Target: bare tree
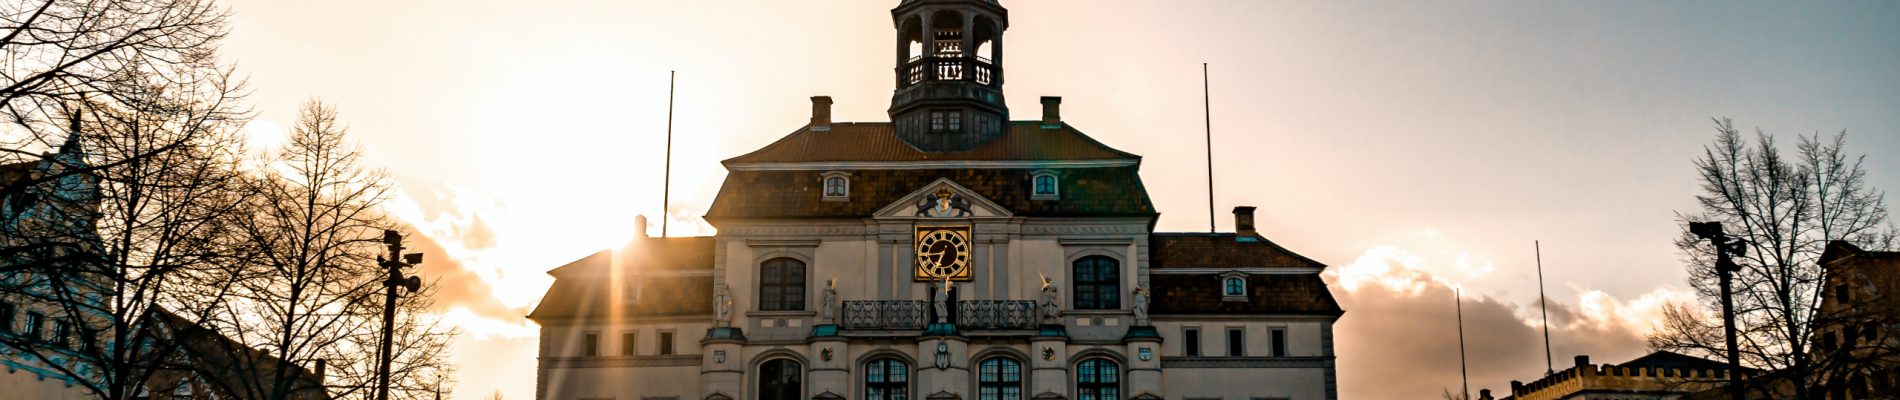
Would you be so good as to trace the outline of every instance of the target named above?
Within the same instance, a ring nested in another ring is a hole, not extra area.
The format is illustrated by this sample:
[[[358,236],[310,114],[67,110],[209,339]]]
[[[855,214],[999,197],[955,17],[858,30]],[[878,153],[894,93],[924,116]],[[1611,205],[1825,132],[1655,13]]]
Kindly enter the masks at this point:
[[[304,106],[285,146],[270,153],[245,189],[253,195],[237,224],[246,247],[246,277],[235,286],[237,300],[227,302],[220,322],[231,337],[274,356],[238,367],[251,373],[233,374],[239,381],[226,383],[243,398],[285,400],[311,390],[326,390],[340,397],[363,393],[366,382],[357,373],[377,366],[374,341],[363,343],[361,338],[380,338],[385,274],[377,262],[383,231],[398,224],[380,209],[391,194],[387,174],[363,167],[361,149],[348,141],[347,129],[340,125],[335,108],[313,100]],[[426,312],[432,287],[406,297],[397,305],[405,312],[395,340],[406,352],[396,367],[397,393],[416,398],[435,389],[423,378],[447,366],[441,360],[449,332],[432,325],[421,325],[417,315]],[[327,374],[338,378],[322,386],[300,379],[296,369],[277,367],[278,361],[311,368],[323,361]]]
[[[226,12],[206,0],[40,0],[0,2],[0,66],[0,114],[7,119],[0,127],[0,164],[36,161],[40,150],[56,147],[69,135],[64,117],[82,112],[78,108],[135,109],[148,98],[150,94],[125,91],[130,87],[147,86],[154,82],[180,83],[200,80],[215,52],[216,44],[226,33]],[[60,174],[83,173],[96,168],[107,168],[117,165],[104,162]],[[177,141],[169,146],[151,146],[144,155],[150,155],[186,144]],[[35,177],[37,184],[60,176]],[[124,157],[119,163],[140,157]]]
[[[236,131],[248,115],[238,104],[242,89],[229,72],[204,60],[191,75],[137,75],[98,84],[102,90],[113,92],[114,103],[83,102],[69,109],[72,131],[60,153],[39,162],[57,164],[59,168],[43,168],[36,184],[22,185],[52,196],[16,196],[25,209],[57,211],[14,215],[15,219],[36,218],[39,222],[15,226],[4,249],[7,278],[0,295],[43,311],[55,341],[16,336],[0,339],[0,345],[101,399],[126,399],[137,395],[154,375],[180,361],[178,331],[151,324],[156,320],[190,325],[202,322],[224,297],[224,291],[238,276],[230,267],[232,242],[226,216],[241,204],[242,191],[237,190],[242,142]]]
[[[1845,132],[1825,140],[1818,135],[1799,137],[1793,158],[1784,155],[1772,136],[1758,131],[1754,143],[1745,140],[1728,119],[1716,120],[1717,138],[1694,163],[1703,193],[1697,197],[1701,213],[1683,215],[1684,233],[1675,241],[1689,267],[1691,285],[1698,293],[1707,314],[1681,304],[1666,310],[1664,327],[1647,339],[1651,348],[1719,358],[1726,353],[1721,322],[1703,316],[1720,314],[1720,294],[1713,247],[1686,230],[1689,221],[1721,221],[1731,236],[1746,241],[1747,253],[1735,259],[1743,268],[1734,277],[1734,300],[1739,350],[1744,366],[1780,371],[1799,384],[1788,385],[1792,393],[1768,393],[1782,389],[1771,385],[1753,388],[1772,398],[1812,398],[1808,392],[1815,372],[1813,338],[1825,275],[1818,261],[1828,241],[1845,240],[1880,249],[1891,245],[1894,229],[1888,219],[1882,192],[1866,184],[1860,157],[1850,158],[1845,151]]]

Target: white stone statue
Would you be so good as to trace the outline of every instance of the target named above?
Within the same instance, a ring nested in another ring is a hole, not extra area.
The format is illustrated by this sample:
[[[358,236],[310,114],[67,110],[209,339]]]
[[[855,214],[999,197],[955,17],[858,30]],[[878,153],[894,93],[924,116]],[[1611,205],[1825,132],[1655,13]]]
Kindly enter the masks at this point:
[[[1054,284],[1052,280],[1045,275],[1042,275],[1042,315],[1045,323],[1055,323],[1059,322],[1060,303],[1059,288]]]
[[[825,324],[836,324],[835,313],[836,311],[837,293],[835,285],[835,278],[827,280],[827,286],[823,293],[822,302],[822,319]]]
[[[1135,322],[1135,326],[1149,326],[1149,295],[1143,286],[1137,286],[1133,291],[1133,310]]]
[[[937,323],[942,324],[948,322],[948,308],[949,296],[948,294],[952,284],[950,280],[947,278],[943,281],[943,285],[936,290],[934,304],[937,317]]]
[[[718,327],[729,327],[733,311],[733,301],[729,286],[722,283],[717,286],[715,302],[716,310],[715,322]]]

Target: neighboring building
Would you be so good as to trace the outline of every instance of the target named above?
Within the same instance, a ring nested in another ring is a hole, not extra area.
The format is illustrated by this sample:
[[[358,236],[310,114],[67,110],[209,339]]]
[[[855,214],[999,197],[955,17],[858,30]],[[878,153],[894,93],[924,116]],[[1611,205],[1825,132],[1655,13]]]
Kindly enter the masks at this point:
[[[1892,399],[1900,387],[1900,342],[1900,298],[1891,295],[1900,291],[1900,252],[1867,251],[1845,241],[1832,241],[1819,260],[1826,276],[1820,308],[1813,333],[1815,374],[1810,381],[1821,383],[1820,388],[1812,393],[1825,393],[1827,399]]]
[[[0,346],[0,398],[60,400],[94,398],[83,386],[99,380],[97,355],[109,348],[98,333],[87,332],[87,327],[107,326],[112,319],[109,295],[113,287],[100,281],[107,274],[85,273],[85,268],[101,268],[96,256],[102,253],[96,226],[99,189],[95,177],[77,172],[87,168],[85,150],[75,136],[37,161],[0,165],[0,272]],[[323,385],[322,370],[313,372],[283,362],[195,324],[165,309],[149,308],[138,321],[139,336],[153,339],[145,350],[177,349],[167,356],[149,356],[153,361],[140,370],[152,372],[134,398],[159,400],[182,399],[232,399],[232,386],[271,378],[280,367],[297,369],[286,375],[293,388],[290,400],[329,400]]]
[[[1590,364],[1588,356],[1576,356],[1576,366],[1528,383],[1513,380],[1507,400],[1669,400],[1690,398],[1698,392],[1726,385],[1728,368],[1725,363],[1664,351],[1658,351],[1625,363],[1597,365]],[[1492,400],[1490,389],[1480,390],[1479,400]]]
[[[1252,206],[1235,208],[1235,233],[1152,233],[1158,217],[1139,175],[1141,157],[1103,145],[1061,119],[1060,98],[1044,96],[1039,120],[1011,121],[1003,99],[1002,35],[1008,27],[1007,11],[993,0],[905,0],[895,8],[897,77],[888,123],[833,123],[829,97],[814,97],[810,124],[759,150],[723,161],[729,174],[704,219],[718,228],[716,237],[639,238],[623,249],[604,251],[549,271],[557,280],[529,317],[541,325],[536,398],[550,400],[613,399],[1270,399],[1315,400],[1337,398],[1332,326],[1343,313],[1318,274],[1326,267],[1268,241],[1255,229]]]

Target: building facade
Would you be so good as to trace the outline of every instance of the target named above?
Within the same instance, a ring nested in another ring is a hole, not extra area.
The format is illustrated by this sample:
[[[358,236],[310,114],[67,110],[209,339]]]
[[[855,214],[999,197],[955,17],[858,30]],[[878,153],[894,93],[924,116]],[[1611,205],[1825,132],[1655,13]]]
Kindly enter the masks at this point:
[[[1141,157],[1101,144],[1062,119],[1058,97],[1043,97],[1040,118],[1012,121],[1004,101],[1003,36],[1009,25],[1007,10],[993,0],[905,0],[894,9],[896,84],[888,123],[833,123],[829,97],[814,97],[810,123],[772,144],[723,162],[729,174],[704,219],[718,228],[716,237],[639,238],[625,247],[598,253],[550,271],[557,280],[529,317],[541,325],[537,390],[538,399],[1333,399],[1337,397],[1332,328],[1343,312],[1318,274],[1326,267],[1267,240],[1253,225],[1253,207],[1235,208],[1236,233],[1154,233],[1157,216],[1139,174]]]

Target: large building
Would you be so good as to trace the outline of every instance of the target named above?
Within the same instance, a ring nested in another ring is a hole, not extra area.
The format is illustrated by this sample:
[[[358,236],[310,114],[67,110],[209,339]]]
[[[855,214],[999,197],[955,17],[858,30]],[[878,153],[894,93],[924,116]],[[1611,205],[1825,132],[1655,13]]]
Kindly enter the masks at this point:
[[[320,362],[314,371],[282,361],[155,305],[138,316],[127,316],[140,346],[135,354],[110,354],[116,349],[108,330],[113,324],[112,286],[100,282],[113,274],[99,271],[106,264],[97,260],[103,246],[97,232],[101,192],[98,179],[85,171],[91,168],[75,120],[70,138],[55,151],[44,153],[38,160],[0,165],[0,287],[0,399],[66,400],[96,398],[111,385],[126,385],[107,376],[106,368],[123,368],[115,378],[138,380],[125,393],[136,399],[231,399],[263,382],[281,379],[289,389],[287,400],[329,400]]]
[[[536,398],[550,400],[617,399],[1333,399],[1337,397],[1332,327],[1343,312],[1318,274],[1326,267],[1271,242],[1255,229],[1252,206],[1234,208],[1236,233],[1153,233],[1158,217],[1139,174],[1142,158],[1096,141],[1062,119],[1057,97],[1043,97],[1039,118],[1012,121],[1004,100],[1003,34],[1009,26],[1007,10],[993,0],[904,0],[894,9],[896,77],[889,122],[832,122],[829,97],[814,97],[810,123],[774,143],[723,162],[729,174],[704,219],[719,229],[715,237],[639,238],[624,248],[604,251],[550,271],[556,281],[529,317],[541,325]]]

